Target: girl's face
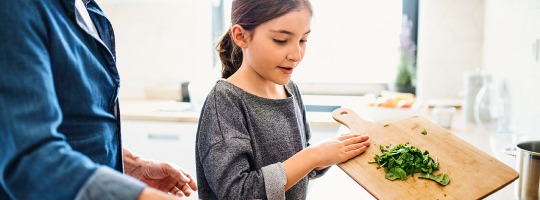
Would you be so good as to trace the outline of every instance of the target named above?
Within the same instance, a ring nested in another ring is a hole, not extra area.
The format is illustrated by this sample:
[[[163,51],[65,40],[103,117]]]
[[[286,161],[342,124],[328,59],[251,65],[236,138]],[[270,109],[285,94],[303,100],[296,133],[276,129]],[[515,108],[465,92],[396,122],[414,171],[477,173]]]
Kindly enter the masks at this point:
[[[243,53],[243,58],[242,67],[247,67],[251,69],[254,74],[265,81],[269,81],[280,85],[284,85],[288,83],[295,68],[302,59],[305,53],[307,38],[310,31],[311,13],[306,7],[301,9],[292,11],[284,15],[266,22],[260,25],[253,31],[248,34],[248,38],[245,42],[244,46],[241,45]]]

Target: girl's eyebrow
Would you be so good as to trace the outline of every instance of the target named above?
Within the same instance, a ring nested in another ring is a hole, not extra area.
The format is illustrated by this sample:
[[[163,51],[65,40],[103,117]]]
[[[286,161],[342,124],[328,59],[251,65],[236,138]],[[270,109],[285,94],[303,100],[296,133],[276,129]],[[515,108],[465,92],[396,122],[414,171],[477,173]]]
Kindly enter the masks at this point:
[[[279,30],[271,30],[271,32],[281,33],[289,35],[293,35],[295,34],[291,32],[286,30],[281,29]],[[303,35],[309,34],[311,31],[311,29],[309,30],[305,33]]]

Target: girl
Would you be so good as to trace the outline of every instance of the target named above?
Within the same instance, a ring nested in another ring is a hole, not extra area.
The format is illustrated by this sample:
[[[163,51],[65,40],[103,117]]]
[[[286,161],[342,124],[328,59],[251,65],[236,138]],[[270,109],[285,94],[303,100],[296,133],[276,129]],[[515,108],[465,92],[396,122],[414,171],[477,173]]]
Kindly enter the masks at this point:
[[[200,117],[196,145],[196,161],[199,197],[205,199],[305,199],[309,179],[322,174],[328,166],[346,161],[364,152],[369,145],[368,137],[356,134],[347,134],[310,147],[308,143],[310,132],[303,103],[297,87],[290,79],[295,68],[303,58],[310,29],[312,10],[309,0],[234,0],[232,6],[232,26],[223,37],[218,45],[223,68],[222,75],[225,80],[219,80],[208,95]]]

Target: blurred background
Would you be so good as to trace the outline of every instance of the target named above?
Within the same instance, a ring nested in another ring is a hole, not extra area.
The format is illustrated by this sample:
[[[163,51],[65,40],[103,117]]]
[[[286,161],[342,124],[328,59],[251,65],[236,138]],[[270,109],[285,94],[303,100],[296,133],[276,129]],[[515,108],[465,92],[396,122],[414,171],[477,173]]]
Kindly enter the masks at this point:
[[[540,90],[537,86],[540,79],[539,43],[540,33],[540,0],[483,0],[397,1],[393,0],[375,1],[336,0],[332,1],[311,0],[315,11],[312,23],[312,29],[305,58],[293,77],[305,94],[362,95],[367,92],[378,91],[395,82],[401,60],[404,23],[405,14],[411,22],[411,38],[416,49],[412,84],[415,86],[417,98],[426,102],[443,99],[463,99],[467,88],[465,81],[467,74],[479,70],[491,76],[494,84],[506,79],[512,102],[512,114],[520,117],[520,121],[514,121],[514,127],[531,131],[540,119],[540,107],[537,103],[540,95]],[[118,66],[122,77],[121,98],[126,99],[180,99],[180,83],[219,77],[219,64],[214,50],[215,43],[230,25],[230,0],[99,0],[100,4],[114,25],[117,37]]]

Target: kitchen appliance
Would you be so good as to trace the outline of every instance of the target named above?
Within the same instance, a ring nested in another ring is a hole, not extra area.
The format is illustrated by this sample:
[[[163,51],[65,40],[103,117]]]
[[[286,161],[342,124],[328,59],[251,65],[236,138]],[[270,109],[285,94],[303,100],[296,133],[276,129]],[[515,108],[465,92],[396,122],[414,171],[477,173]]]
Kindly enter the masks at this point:
[[[509,184],[518,178],[518,173],[510,167],[461,139],[440,126],[423,117],[412,117],[387,123],[373,122],[367,121],[361,118],[352,110],[345,108],[338,108],[333,113],[333,119],[347,126],[351,132],[370,135],[371,146],[363,154],[338,166],[377,199],[482,199]],[[405,143],[429,151],[430,156],[439,161],[439,170],[434,174],[445,173],[450,176],[450,184],[442,186],[432,180],[419,179],[417,174],[410,176],[404,181],[399,180],[391,181],[385,178],[384,168],[377,169],[378,164],[370,164],[369,161],[373,161],[375,155],[380,155],[379,146],[394,146]]]
[[[181,85],[181,102],[190,102],[189,89],[189,82],[182,82]]]
[[[516,158],[516,168],[520,174],[520,177],[517,182],[515,194],[517,199],[530,200],[535,200],[540,199],[540,140],[538,141],[527,141],[518,143],[515,154]]]
[[[465,121],[470,122],[475,122],[474,110],[476,105],[476,99],[482,87],[487,83],[491,83],[491,75],[485,73],[478,69],[474,72],[471,72],[464,74],[464,88],[463,109],[464,117]]]

